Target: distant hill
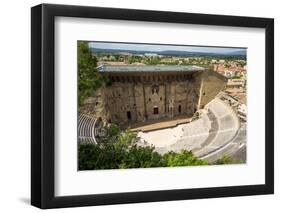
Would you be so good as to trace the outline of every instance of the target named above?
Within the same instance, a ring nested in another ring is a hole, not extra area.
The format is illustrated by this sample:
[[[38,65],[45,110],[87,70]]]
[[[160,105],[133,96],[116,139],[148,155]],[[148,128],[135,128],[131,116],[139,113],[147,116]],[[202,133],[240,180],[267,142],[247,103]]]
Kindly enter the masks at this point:
[[[247,49],[243,50],[234,51],[230,53],[227,54],[234,55],[242,55],[246,56],[246,50]]]
[[[138,50],[118,49],[107,49],[95,48],[91,48],[91,51],[94,53],[109,53],[114,54],[123,52],[134,54],[155,54],[167,56],[198,56],[196,57],[205,56],[241,56],[245,57],[246,55],[246,49],[244,50],[235,50],[231,52],[223,53],[202,52],[198,52],[180,51],[167,50],[165,51],[142,51]]]

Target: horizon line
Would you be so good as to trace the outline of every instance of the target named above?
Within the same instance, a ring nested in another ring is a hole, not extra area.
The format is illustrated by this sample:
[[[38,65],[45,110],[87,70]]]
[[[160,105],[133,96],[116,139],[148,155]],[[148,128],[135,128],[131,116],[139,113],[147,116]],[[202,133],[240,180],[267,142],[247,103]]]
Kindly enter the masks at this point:
[[[239,51],[247,53],[247,48],[245,47],[231,47],[213,46],[191,45],[168,44],[160,44],[140,43],[118,42],[114,42],[94,41],[86,41],[91,49],[102,49],[106,50],[110,49],[117,50],[138,51],[146,52],[144,51],[153,52],[174,51],[190,52],[199,53],[206,53],[227,54],[231,53],[240,52]]]

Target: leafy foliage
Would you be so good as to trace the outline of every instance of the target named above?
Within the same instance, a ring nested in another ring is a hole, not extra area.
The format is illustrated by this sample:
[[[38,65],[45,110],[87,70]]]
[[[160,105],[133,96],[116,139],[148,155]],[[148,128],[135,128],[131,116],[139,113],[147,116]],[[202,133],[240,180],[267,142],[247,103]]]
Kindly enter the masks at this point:
[[[132,55],[131,57],[130,55],[128,62],[130,63],[128,64],[137,63],[135,62],[140,63],[142,62],[142,57],[140,56],[136,56]]]
[[[151,57],[147,58],[147,60],[145,62],[145,64],[150,65],[155,65],[160,64],[160,58],[158,57]]]
[[[165,161],[166,159],[167,166],[173,167],[174,166],[191,166],[204,165],[208,165],[208,162],[195,157],[191,151],[182,150],[180,153],[170,152],[164,155]]]
[[[128,129],[122,132],[117,125],[112,124],[111,126],[105,128],[103,136],[99,137],[97,144],[83,143],[79,145],[79,170],[108,169],[140,168],[161,167],[184,166],[207,165],[207,162],[196,158],[190,151],[183,151],[179,153],[171,152],[164,155],[163,156],[156,152],[153,146],[138,146],[139,139],[136,134]]]
[[[225,164],[230,164],[234,163],[232,159],[227,155],[225,155],[223,156],[214,163],[220,165]]]
[[[79,41],[78,44],[78,62],[79,84],[79,105],[81,105],[85,99],[94,93],[98,88],[102,86],[103,82],[106,82],[107,78],[106,76],[103,76],[99,73],[98,73],[96,69],[97,65],[97,58],[93,56],[91,51],[89,47],[88,48],[88,43],[83,41]]]

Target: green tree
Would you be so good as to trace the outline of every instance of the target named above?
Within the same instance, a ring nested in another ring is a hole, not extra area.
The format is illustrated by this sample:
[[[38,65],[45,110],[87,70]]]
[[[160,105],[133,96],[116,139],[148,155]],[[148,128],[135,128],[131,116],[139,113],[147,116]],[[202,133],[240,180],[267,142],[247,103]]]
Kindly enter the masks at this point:
[[[139,168],[162,167],[201,165],[207,165],[207,162],[196,157],[191,152],[183,150],[179,153],[171,152],[162,155],[156,152],[154,146],[139,146],[139,139],[136,133],[129,130],[121,131],[117,125],[112,124],[111,126],[104,129],[104,134],[97,139],[97,144],[87,143],[79,144],[79,170],[106,169],[110,169]]]
[[[131,64],[137,62],[141,62],[142,58],[140,56],[136,56],[132,55],[133,56],[129,56],[128,63]]]
[[[145,62],[145,64],[150,65],[155,65],[160,64],[161,61],[159,57],[153,57],[155,56],[151,57],[148,57]]]
[[[97,138],[98,144],[87,143],[79,144],[79,170],[105,169],[116,169],[121,162],[123,153],[121,147],[118,147],[116,142],[117,142],[120,134],[120,130],[118,126],[112,125],[111,127],[107,127],[103,129],[104,133],[102,137]]]
[[[98,88],[102,86],[103,82],[106,82],[106,76],[103,76],[99,73],[98,73],[96,69],[97,65],[97,57],[93,56],[87,42],[82,41],[78,41],[78,63],[79,91],[79,107],[83,102],[84,100],[95,92]]]
[[[225,69],[226,68],[230,68],[232,66],[229,64],[224,64]]]
[[[224,164],[230,164],[234,163],[230,156],[226,155],[223,156],[214,163],[215,164],[221,165]]]
[[[166,162],[167,166],[171,167],[176,166],[191,166],[204,165],[208,165],[208,162],[200,159],[193,155],[193,154],[191,151],[183,150],[182,151],[178,153],[172,152],[172,151],[167,153],[163,156]]]
[[[165,166],[165,162],[163,161],[162,156],[158,153],[154,151],[154,147],[149,146],[143,147],[135,145],[133,145],[125,154],[121,164],[120,163],[119,168],[144,168],[157,167],[161,167]]]
[[[129,130],[122,132],[120,131],[119,127],[114,124],[104,129],[104,133],[102,137],[98,138],[98,144],[87,143],[79,144],[79,170],[105,169],[128,168],[136,168],[155,167],[164,166],[163,161],[160,154],[154,151],[154,147],[147,146],[143,147],[137,145],[139,139],[137,138],[136,133]]]

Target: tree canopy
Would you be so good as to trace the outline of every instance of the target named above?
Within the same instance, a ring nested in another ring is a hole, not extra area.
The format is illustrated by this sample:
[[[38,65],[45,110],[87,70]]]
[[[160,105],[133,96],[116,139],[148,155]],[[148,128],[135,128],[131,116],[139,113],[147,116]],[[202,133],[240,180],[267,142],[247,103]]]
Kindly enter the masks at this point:
[[[200,159],[193,155],[193,154],[191,151],[183,150],[181,152],[177,153],[173,152],[169,152],[163,156],[168,167],[169,166],[171,167],[176,166],[191,166],[204,165],[208,165],[208,162]]]
[[[227,155],[223,155],[222,157],[215,162],[215,164],[221,165],[224,164],[231,164],[235,162],[231,159],[231,157]]]
[[[98,88],[102,86],[103,82],[107,81],[106,80],[106,76],[103,76],[99,73],[98,73],[96,69],[97,65],[97,58],[93,56],[87,42],[82,41],[78,41],[78,64],[79,96],[79,105],[81,105],[85,99],[94,93]]]
[[[207,162],[199,159],[192,154],[192,152],[187,151],[183,151],[179,153],[171,152],[162,155],[156,152],[154,146],[139,146],[139,139],[136,133],[129,130],[121,131],[117,125],[113,124],[109,127],[104,128],[104,133],[102,137],[97,138],[97,144],[87,143],[83,143],[79,145],[79,169],[82,170],[105,169],[113,169],[136,168],[166,167],[179,166],[188,166],[207,165]]]

